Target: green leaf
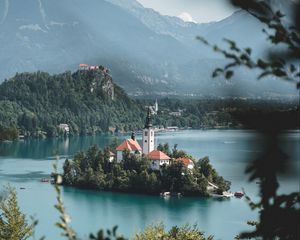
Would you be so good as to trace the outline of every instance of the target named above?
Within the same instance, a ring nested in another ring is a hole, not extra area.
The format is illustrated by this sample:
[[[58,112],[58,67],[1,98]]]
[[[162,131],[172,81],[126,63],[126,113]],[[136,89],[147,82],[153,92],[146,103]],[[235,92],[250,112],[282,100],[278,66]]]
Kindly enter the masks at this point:
[[[89,238],[93,240],[94,240],[98,239],[92,234],[90,234]]]
[[[214,78],[218,76],[219,76],[220,73],[223,73],[223,69],[219,68],[218,68],[214,70],[212,76]]]
[[[114,226],[113,229],[113,236],[116,236],[116,231],[117,233],[118,226]]]
[[[240,50],[237,46],[235,42],[231,40],[225,38],[224,41],[228,43],[230,45],[230,49],[237,52],[240,52]]]
[[[271,72],[270,71],[266,71],[264,72],[258,76],[258,79],[260,79],[266,76],[271,74]]]
[[[271,65],[273,68],[283,68],[285,63],[282,59],[277,59],[273,61]]]
[[[230,70],[228,70],[227,72],[226,70],[225,77],[226,79],[230,79],[234,74],[234,72]]]
[[[214,45],[213,50],[217,52],[221,51],[219,47],[216,45]]]
[[[252,49],[250,48],[246,48],[245,50],[249,56],[250,54],[251,56]]]
[[[290,72],[293,73],[295,72],[296,68],[292,63],[290,66]]]
[[[279,11],[277,11],[276,13],[276,17],[277,16],[280,18],[284,17],[285,15]]]
[[[269,67],[269,64],[266,62],[260,59],[258,59],[257,64],[257,66],[263,69],[267,69],[265,68]]]
[[[230,68],[234,67],[239,64],[235,62],[233,62],[228,64],[227,64],[224,69],[226,70]]]
[[[273,74],[279,77],[282,77],[287,76],[287,73],[284,71],[280,69],[274,69],[273,72]]]
[[[197,36],[196,39],[200,41],[206,45],[209,45],[208,41],[204,38],[200,36]]]
[[[248,56],[249,55],[244,54],[243,53],[240,57],[241,60],[245,61],[249,61],[250,60]]]

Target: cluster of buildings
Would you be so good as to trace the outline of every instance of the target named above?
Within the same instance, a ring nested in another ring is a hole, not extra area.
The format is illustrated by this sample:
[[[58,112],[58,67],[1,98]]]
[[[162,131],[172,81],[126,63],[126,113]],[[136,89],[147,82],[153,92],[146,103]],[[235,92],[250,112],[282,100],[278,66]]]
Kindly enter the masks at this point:
[[[70,130],[69,125],[64,123],[62,123],[58,125],[58,127],[63,133],[68,134],[69,134]]]
[[[101,66],[96,65],[96,66],[89,65],[84,63],[80,63],[82,64],[79,64],[79,70],[95,70],[99,69],[106,73],[109,73],[109,69],[100,65]]]
[[[147,156],[151,161],[150,165],[149,167],[153,170],[159,170],[164,165],[169,165],[173,159],[167,155],[163,152],[155,149],[155,135],[153,125],[152,127],[151,112],[152,112],[150,108],[148,108],[148,112],[145,124],[142,135],[142,148],[136,139],[134,133],[132,134],[130,139],[124,140],[116,149],[116,160],[119,162],[123,160],[123,152],[126,150],[133,154],[142,155]],[[194,163],[191,159],[187,158],[179,158],[174,160],[182,162],[188,169],[194,169]],[[111,153],[110,159],[113,160],[115,156]]]

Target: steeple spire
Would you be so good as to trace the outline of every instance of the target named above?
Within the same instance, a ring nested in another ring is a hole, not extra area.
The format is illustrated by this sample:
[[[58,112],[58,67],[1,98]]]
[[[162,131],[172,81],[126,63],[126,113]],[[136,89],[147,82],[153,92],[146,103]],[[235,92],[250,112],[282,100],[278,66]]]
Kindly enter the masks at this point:
[[[157,115],[158,109],[158,102],[156,97],[155,105],[154,106],[154,110]]]
[[[145,126],[143,130],[143,139],[142,137],[143,145],[143,154],[147,155],[148,154],[152,151],[153,151],[155,147],[154,144],[154,130],[152,127],[152,121],[151,114],[152,116],[152,111],[151,107],[148,107],[148,110],[146,119]]]
[[[135,137],[135,132],[132,131],[131,135],[131,139],[135,141],[136,140]]]
[[[145,125],[145,128],[149,128],[153,126],[152,125],[151,110],[149,106],[148,109]]]

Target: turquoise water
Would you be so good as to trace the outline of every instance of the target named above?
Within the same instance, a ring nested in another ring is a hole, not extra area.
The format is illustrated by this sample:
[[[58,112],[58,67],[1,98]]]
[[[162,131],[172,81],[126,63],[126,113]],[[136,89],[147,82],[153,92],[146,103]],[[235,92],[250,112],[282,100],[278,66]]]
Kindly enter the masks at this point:
[[[63,196],[67,211],[72,217],[72,225],[82,237],[101,228],[111,228],[115,225],[119,225],[119,231],[127,237],[131,237],[138,231],[142,230],[147,225],[162,222],[168,227],[176,225],[195,224],[207,234],[214,234],[216,239],[232,239],[240,232],[249,228],[246,224],[246,220],[256,220],[257,214],[251,211],[244,200],[232,198],[223,200],[216,198],[178,198],[165,199],[155,196],[132,195],[106,192],[99,192],[63,187]],[[0,143],[0,184],[10,183],[17,189],[19,201],[22,210],[29,215],[33,216],[39,220],[36,233],[37,238],[44,235],[49,239],[60,239],[59,230],[54,227],[54,223],[58,220],[58,215],[53,206],[55,202],[55,192],[51,184],[39,182],[41,178],[48,177],[52,170],[52,165],[57,153],[60,157],[59,164],[61,165],[66,157],[71,157],[75,152],[86,149],[93,143],[104,146],[113,139],[109,136],[88,136],[86,137],[74,137],[67,139],[30,140],[11,143]],[[161,134],[157,135],[157,143],[169,142],[171,146],[177,143],[179,148],[185,150],[197,158],[209,156],[212,163],[221,175],[232,182],[232,191],[237,191],[244,188],[249,195],[255,199],[257,194],[257,184],[248,182],[244,170],[248,162],[260,154],[261,148],[261,138],[251,131],[239,130],[211,130],[205,131],[193,130]],[[290,153],[290,176],[281,176],[281,192],[288,192],[294,190],[299,191],[299,131],[289,131],[281,140],[285,152]],[[129,136],[118,136],[122,139]],[[20,187],[26,188],[22,191]]]

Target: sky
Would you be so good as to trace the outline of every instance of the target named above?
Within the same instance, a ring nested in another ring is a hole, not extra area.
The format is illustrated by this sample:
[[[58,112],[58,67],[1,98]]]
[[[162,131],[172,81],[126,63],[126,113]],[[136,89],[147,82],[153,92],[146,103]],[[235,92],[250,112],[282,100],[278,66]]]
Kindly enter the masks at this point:
[[[221,20],[229,16],[236,10],[233,6],[229,4],[227,0],[137,0],[145,7],[152,8],[157,11],[164,15],[177,16],[181,18],[186,21],[202,23]]]

